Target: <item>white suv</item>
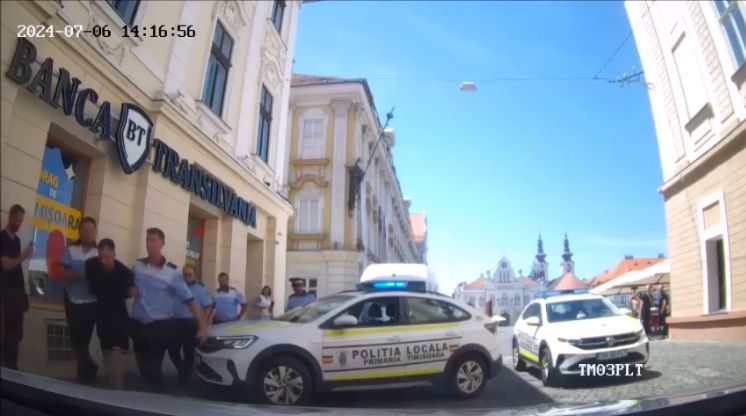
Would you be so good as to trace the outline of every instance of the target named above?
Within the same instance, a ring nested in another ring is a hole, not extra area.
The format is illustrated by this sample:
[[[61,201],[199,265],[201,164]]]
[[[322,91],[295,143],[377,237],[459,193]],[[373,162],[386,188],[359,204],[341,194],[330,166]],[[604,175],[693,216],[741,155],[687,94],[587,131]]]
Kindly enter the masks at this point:
[[[639,320],[627,315],[602,296],[587,294],[561,294],[554,296],[550,293],[543,298],[536,299],[526,307],[514,327],[514,333],[512,341],[512,358],[514,368],[519,371],[523,370],[527,364],[539,367],[544,385],[553,385],[558,383],[563,375],[580,374],[582,364],[645,364],[649,356],[649,341]]]
[[[352,386],[386,386],[407,381],[446,381],[458,398],[470,398],[480,394],[487,381],[501,368],[502,358],[497,338],[497,323],[473,308],[440,294],[425,292],[425,283],[400,274],[388,274],[389,281],[378,278],[359,286],[359,290],[340,293],[320,299],[304,307],[293,310],[273,321],[247,321],[218,325],[211,330],[209,339],[197,350],[197,372],[204,381],[221,385],[244,384],[250,397],[265,403],[294,405],[308,403],[314,392]]]

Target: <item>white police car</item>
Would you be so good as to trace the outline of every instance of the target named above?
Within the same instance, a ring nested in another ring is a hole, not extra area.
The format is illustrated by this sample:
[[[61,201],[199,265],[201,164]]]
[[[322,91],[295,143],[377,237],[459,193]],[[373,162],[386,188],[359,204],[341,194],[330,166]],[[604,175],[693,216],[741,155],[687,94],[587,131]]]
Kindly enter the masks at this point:
[[[427,267],[423,265],[401,264],[376,264],[366,268],[357,290],[340,293],[322,298],[304,307],[293,310],[273,321],[247,321],[218,325],[211,329],[208,340],[197,350],[197,372],[204,381],[220,385],[243,385],[250,397],[264,403],[293,405],[308,403],[315,392],[353,386],[387,386],[407,381],[446,381],[457,397],[468,398],[479,395],[488,380],[496,374],[502,365],[502,358],[497,339],[497,323],[469,306],[443,295],[426,291]]]
[[[544,386],[558,384],[563,375],[581,374],[581,366],[588,364],[645,364],[649,356],[649,341],[639,320],[629,316],[602,296],[587,294],[587,290],[548,292],[528,305],[515,323],[512,344],[512,358],[514,368],[519,371],[523,370],[527,364],[539,367]]]

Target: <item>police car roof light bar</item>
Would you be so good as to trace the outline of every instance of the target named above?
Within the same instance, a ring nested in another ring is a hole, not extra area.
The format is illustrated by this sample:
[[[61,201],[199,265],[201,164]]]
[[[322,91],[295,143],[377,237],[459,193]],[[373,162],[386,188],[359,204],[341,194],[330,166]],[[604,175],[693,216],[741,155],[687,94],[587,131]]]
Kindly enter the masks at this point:
[[[587,294],[591,291],[587,288],[583,288],[581,289],[571,289],[565,290],[547,291],[541,292],[540,297],[545,299],[554,296],[566,295],[577,294]]]

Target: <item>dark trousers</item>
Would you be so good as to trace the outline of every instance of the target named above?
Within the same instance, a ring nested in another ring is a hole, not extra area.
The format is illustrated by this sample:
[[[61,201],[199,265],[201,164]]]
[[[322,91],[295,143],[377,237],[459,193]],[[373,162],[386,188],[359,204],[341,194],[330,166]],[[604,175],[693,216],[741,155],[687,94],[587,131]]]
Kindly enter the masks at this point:
[[[0,307],[2,314],[2,326],[0,334],[2,348],[1,361],[2,366],[14,370],[18,369],[17,363],[18,359],[19,347],[23,337],[23,325],[25,312],[28,310],[28,299],[25,293],[19,291],[18,293],[11,292],[3,293],[0,297]]]
[[[64,304],[66,316],[70,332],[71,343],[76,357],[78,378],[85,379],[95,378],[98,368],[91,358],[89,351],[89,346],[98,315],[97,306],[96,302],[81,304],[72,303],[65,292],[64,300]]]
[[[176,319],[174,323],[174,335],[169,342],[167,349],[171,360],[178,370],[180,380],[183,384],[187,384],[190,380],[194,365],[195,350],[197,345],[196,335],[197,333],[197,325],[193,318],[186,318],[184,319]]]
[[[641,320],[642,325],[645,331],[646,335],[650,336],[651,335],[650,316],[649,314],[642,313],[640,318]]]
[[[166,319],[168,320],[158,320],[145,324],[135,320],[131,320],[132,330],[133,347],[137,365],[141,375],[154,391],[163,391],[162,370],[162,364],[165,352],[174,332],[174,320]]]
[[[661,335],[666,336],[668,335],[668,327],[666,321],[666,316],[665,314],[661,314],[660,318],[659,318]]]

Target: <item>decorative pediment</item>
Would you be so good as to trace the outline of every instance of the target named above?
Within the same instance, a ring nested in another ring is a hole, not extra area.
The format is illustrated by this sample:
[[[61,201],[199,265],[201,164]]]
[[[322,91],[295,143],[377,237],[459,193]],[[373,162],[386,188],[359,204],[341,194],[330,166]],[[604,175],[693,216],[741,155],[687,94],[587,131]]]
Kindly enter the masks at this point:
[[[319,187],[324,188],[328,186],[329,182],[315,175],[303,175],[290,184],[291,189],[296,190],[302,189],[305,184],[309,182],[313,183]]]
[[[254,12],[255,8],[255,2],[250,2],[231,0],[223,0],[215,2],[212,15],[213,20],[217,18],[229,26],[232,31],[237,32],[239,31],[249,23],[251,16]]]

